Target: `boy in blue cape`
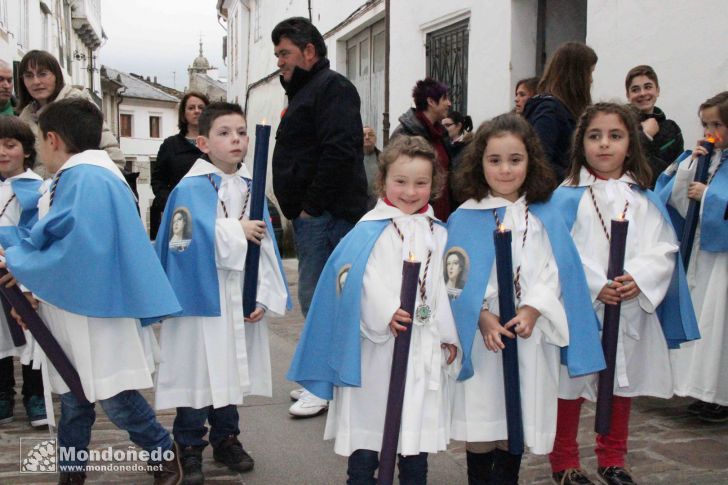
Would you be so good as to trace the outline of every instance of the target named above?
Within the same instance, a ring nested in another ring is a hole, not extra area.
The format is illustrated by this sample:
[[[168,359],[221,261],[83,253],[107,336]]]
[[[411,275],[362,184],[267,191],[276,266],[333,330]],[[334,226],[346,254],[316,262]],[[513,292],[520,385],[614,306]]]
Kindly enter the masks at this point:
[[[180,311],[180,307],[149,242],[137,212],[133,195],[122,174],[105,151],[98,150],[104,117],[92,102],[76,98],[51,103],[40,113],[39,124],[42,135],[39,155],[48,171],[56,174],[51,188],[39,201],[39,219],[25,239],[6,250],[7,268],[32,294],[29,298],[79,374],[88,404],[79,403],[42,352],[38,352],[47,389],[60,395],[61,413],[58,425],[58,446],[71,458],[60,460],[61,483],[83,483],[86,476],[82,450],[87,450],[95,416],[94,403],[98,401],[114,424],[128,431],[132,441],[148,453],[152,463],[156,463],[155,484],[179,483],[181,470],[171,435],[157,422],[154,411],[137,390],[152,387],[154,337],[151,327],[143,327],[139,319],[155,319]]]
[[[18,243],[22,235],[26,234],[37,220],[37,202],[40,195],[41,178],[31,170],[36,158],[35,137],[29,126],[17,118],[1,116],[0,121],[0,190],[0,247],[7,248]],[[2,304],[4,312],[0,310],[0,424],[12,421],[14,417],[14,402],[15,386],[13,357],[19,357],[22,364],[23,385],[22,389],[23,401],[31,426],[38,427],[47,425],[41,370],[32,366],[32,345],[27,345],[28,339],[23,340],[18,337],[23,333],[10,314],[10,305],[3,299]]]
[[[248,147],[247,125],[240,105],[217,102],[206,107],[199,119],[198,147],[205,155],[196,162],[169,196],[155,244],[158,255],[183,308],[181,313],[163,323],[161,333],[161,360],[156,387],[156,409],[176,407],[177,411],[173,429],[174,438],[182,450],[182,465],[189,485],[203,482],[202,451],[207,446],[205,422],[210,422],[210,438],[214,459],[237,473],[253,469],[254,461],[247,453],[238,439],[240,432],[237,406],[243,404],[244,397],[251,394],[272,396],[272,385],[267,316],[270,312],[283,316],[290,303],[283,271],[268,213],[264,211],[264,221],[250,220],[251,177],[243,161]],[[243,313],[243,292],[246,255],[251,244],[261,245],[256,301],[258,307],[246,318]]]

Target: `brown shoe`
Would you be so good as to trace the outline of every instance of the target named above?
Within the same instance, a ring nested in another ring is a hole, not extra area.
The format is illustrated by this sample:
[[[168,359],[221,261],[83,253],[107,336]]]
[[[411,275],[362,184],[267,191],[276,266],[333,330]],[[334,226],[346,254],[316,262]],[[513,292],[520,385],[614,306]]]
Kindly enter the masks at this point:
[[[164,461],[161,463],[162,469],[154,472],[154,485],[180,485],[183,477],[183,473],[180,461],[180,452],[176,443],[173,443],[172,452],[173,450],[174,455],[172,459],[168,461]]]
[[[86,477],[86,472],[61,472],[59,478],[58,485],[83,485],[85,481]]]

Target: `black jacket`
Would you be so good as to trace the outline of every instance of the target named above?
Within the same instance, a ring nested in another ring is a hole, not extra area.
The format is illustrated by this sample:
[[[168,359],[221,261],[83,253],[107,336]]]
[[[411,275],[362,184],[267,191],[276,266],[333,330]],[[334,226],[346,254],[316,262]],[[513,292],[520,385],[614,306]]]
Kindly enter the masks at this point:
[[[524,108],[523,116],[531,123],[541,142],[545,155],[555,172],[559,183],[565,178],[568,172],[570,164],[570,153],[572,138],[576,122],[568,108],[554,96],[546,95],[538,95],[529,99]]]
[[[367,182],[363,162],[363,130],[360,112],[360,98],[354,85],[343,76],[330,69],[328,58],[320,59],[309,71],[295,68],[290,82],[281,81],[290,102],[277,130],[272,162],[274,191],[284,215],[289,219],[297,218],[302,210],[314,217],[327,211],[335,217],[355,222],[366,212],[367,200]]]
[[[150,212],[150,234],[153,239],[156,234],[167,199],[171,191],[190,169],[196,160],[202,156],[202,152],[198,148],[188,141],[182,133],[165,138],[159,149],[156,161],[152,164],[151,177],[151,186],[155,196]]]
[[[681,130],[675,121],[667,119],[663,111],[656,106],[651,114],[640,113],[640,121],[644,121],[649,118],[655,118],[659,126],[659,130],[651,141],[644,133],[641,138],[653,172],[652,183],[653,188],[658,176],[684,151],[684,142]]]

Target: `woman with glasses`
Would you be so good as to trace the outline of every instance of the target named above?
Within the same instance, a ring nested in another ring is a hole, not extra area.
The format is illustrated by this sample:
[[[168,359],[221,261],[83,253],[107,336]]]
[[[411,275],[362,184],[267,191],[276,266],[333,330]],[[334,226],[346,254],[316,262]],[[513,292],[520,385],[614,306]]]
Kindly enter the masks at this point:
[[[451,162],[451,170],[457,166],[460,160],[463,149],[472,141],[473,135],[473,123],[471,117],[456,111],[451,111],[448,117],[444,118],[441,123],[447,131],[449,139],[449,151]]]
[[[93,101],[86,92],[74,87],[65,84],[60,64],[53,55],[45,51],[37,50],[31,50],[21,60],[19,70],[22,80],[18,87],[20,119],[26,122],[34,132],[37,146],[40,133],[37,122],[40,113],[48,104],[61,99],[76,97],[82,97]],[[104,122],[100,145],[100,149],[106,150],[110,157],[123,172],[125,161],[124,156],[119,147],[119,143]]]

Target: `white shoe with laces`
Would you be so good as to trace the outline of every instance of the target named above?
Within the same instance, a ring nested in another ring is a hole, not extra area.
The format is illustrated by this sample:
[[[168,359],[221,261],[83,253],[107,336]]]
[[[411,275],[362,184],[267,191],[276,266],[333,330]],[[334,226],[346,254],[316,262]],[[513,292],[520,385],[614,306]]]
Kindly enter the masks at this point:
[[[305,392],[305,388],[298,388],[291,391],[290,391],[289,395],[292,401],[298,401],[303,393]]]
[[[328,409],[328,401],[319,398],[304,389],[299,398],[289,409],[289,414],[295,417],[300,418],[314,417],[324,412]]]

